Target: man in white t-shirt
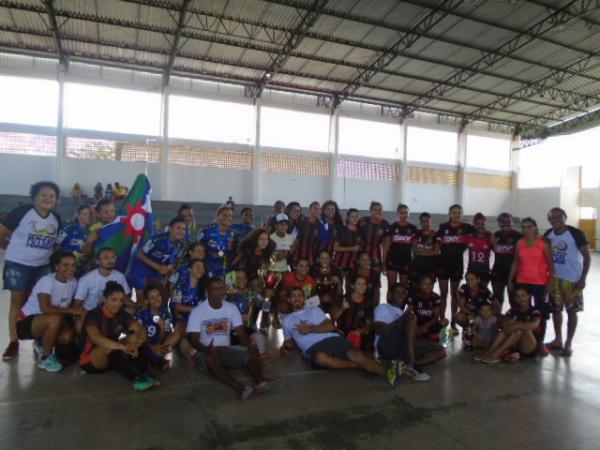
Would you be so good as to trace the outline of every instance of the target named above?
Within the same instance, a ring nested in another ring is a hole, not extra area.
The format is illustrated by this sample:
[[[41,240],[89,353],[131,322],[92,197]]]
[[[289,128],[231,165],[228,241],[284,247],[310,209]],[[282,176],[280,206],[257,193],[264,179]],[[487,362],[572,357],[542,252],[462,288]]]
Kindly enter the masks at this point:
[[[555,332],[555,339],[548,344],[550,349],[561,350],[562,356],[570,356],[572,352],[572,342],[577,326],[577,313],[583,310],[583,290],[585,286],[591,260],[587,238],[581,230],[566,224],[567,214],[562,208],[554,207],[548,213],[548,220],[552,228],[546,231],[545,236],[551,243],[554,267],[557,275],[552,281],[553,286],[550,295],[553,312],[553,320]],[[565,308],[568,317],[567,336],[563,347],[562,336],[562,312]]]
[[[425,339],[415,343],[416,316],[412,313],[405,313],[404,308],[408,293],[406,287],[398,282],[390,286],[391,298],[387,304],[381,304],[376,307],[374,313],[375,347],[380,357],[391,361],[398,366],[398,372],[406,374],[417,381],[428,381],[431,377],[420,369],[421,366],[435,362],[447,356],[446,350],[442,346],[434,344]]]
[[[287,354],[293,350],[295,344],[302,352],[304,358],[316,366],[332,369],[349,369],[360,368],[364,370],[387,378],[389,383],[394,387],[398,374],[394,365],[390,370],[365,353],[355,347],[347,340],[335,332],[335,327],[331,321],[320,308],[305,308],[305,295],[302,287],[294,287],[289,291],[290,301],[294,312],[286,316],[283,321],[284,344],[281,349],[282,354]]]
[[[245,400],[254,392],[258,393],[277,390],[283,388],[283,382],[279,380],[272,380],[265,377],[256,345],[250,341],[244,327],[241,315],[237,307],[229,302],[224,302],[226,291],[226,285],[222,279],[214,277],[207,282],[207,300],[201,303],[193,309],[189,316],[187,324],[187,340],[197,352],[195,356],[195,361],[198,368],[209,371],[222,381],[237,391],[241,400]],[[228,369],[239,369],[246,368],[255,381],[255,386],[245,385],[238,381],[229,373]],[[241,345],[231,345],[231,331],[235,331]]]
[[[91,271],[84,275],[79,281],[73,304],[77,306],[82,305],[86,311],[90,311],[98,306],[102,303],[102,294],[108,281],[114,281],[120,284],[124,289],[126,296],[129,297],[131,291],[124,274],[114,269],[117,260],[117,256],[114,250],[106,247],[99,249],[96,260],[98,268]],[[80,334],[84,317],[75,322],[75,331]],[[130,308],[136,304],[126,297],[126,308]]]

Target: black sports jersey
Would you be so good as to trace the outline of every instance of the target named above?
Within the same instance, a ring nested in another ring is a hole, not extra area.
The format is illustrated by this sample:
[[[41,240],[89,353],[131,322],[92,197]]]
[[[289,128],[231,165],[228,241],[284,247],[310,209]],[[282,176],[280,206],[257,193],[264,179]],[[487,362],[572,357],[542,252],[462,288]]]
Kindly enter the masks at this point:
[[[376,223],[369,217],[362,219],[359,225],[359,233],[361,241],[361,252],[368,252],[373,262],[381,262],[382,257],[381,248],[382,242],[389,226],[389,223],[385,220]]]
[[[505,315],[519,322],[529,323],[533,322],[538,319],[540,319],[540,325],[533,331],[534,335],[539,335],[542,331],[542,313],[538,310],[531,306],[527,306],[526,308],[514,307],[510,308]]]
[[[492,298],[492,294],[490,290],[481,286],[475,294],[472,293],[471,290],[467,284],[463,284],[460,288],[459,295],[465,299],[467,309],[473,313],[477,313],[482,304],[489,303]]]
[[[515,250],[517,241],[522,238],[522,234],[512,229],[507,232],[497,231],[493,234],[496,242],[493,249],[495,257],[494,266],[494,271],[509,271],[514,258]]]
[[[387,234],[389,241],[389,246],[387,258],[393,261],[410,261],[412,245],[417,236],[418,230],[413,224],[408,223],[403,225],[398,222],[395,222],[388,226]]]
[[[415,253],[413,259],[413,269],[418,274],[433,274],[439,266],[439,255],[433,255],[427,256],[423,255],[419,255]],[[417,233],[415,237],[416,247],[424,250],[431,251],[434,249],[437,241],[437,234],[432,230],[426,234],[422,229],[417,231]]]
[[[451,225],[449,221],[441,224],[436,234],[437,241],[441,244],[441,256],[440,254],[441,263],[448,266],[463,266],[463,254],[467,247],[467,236],[475,231],[472,225],[465,223],[460,223],[457,225]]]
[[[421,293],[416,294],[409,299],[409,304],[412,308],[417,318],[417,324],[420,326],[436,317],[436,309],[440,307],[441,303],[441,299],[440,296],[433,292],[428,295]]]

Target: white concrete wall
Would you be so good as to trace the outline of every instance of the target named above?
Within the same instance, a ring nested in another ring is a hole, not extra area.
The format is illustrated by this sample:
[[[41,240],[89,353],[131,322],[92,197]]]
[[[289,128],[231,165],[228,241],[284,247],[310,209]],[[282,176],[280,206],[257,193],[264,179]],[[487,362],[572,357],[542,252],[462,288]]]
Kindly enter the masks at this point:
[[[316,176],[310,176],[284,173],[264,172],[260,171],[260,192],[261,204],[272,204],[277,200],[283,200],[284,202],[297,201],[306,207],[311,202],[315,200],[322,202],[328,199],[329,195],[329,181],[328,177]],[[250,190],[249,184],[246,190]]]
[[[85,190],[88,195],[92,195],[94,185],[98,182],[102,183],[105,188],[107,183],[113,183],[118,182],[126,186],[130,187],[138,174],[143,173],[147,175],[152,186],[156,187],[159,183],[159,164],[148,164],[137,162],[114,161],[106,160],[63,159],[63,180],[61,188],[68,194],[75,182],[79,182]],[[153,189],[152,198],[159,199],[159,194],[158,189]]]
[[[167,196],[165,200],[203,202],[219,202],[224,203],[230,194],[237,203],[251,203],[251,170],[219,169],[190,166],[168,165],[167,179],[168,181]]]
[[[541,232],[549,227],[547,220],[547,212],[553,207],[560,206],[561,196],[561,187],[552,187],[550,188],[519,189],[517,196],[517,209],[516,213],[521,219],[525,217],[531,217],[536,220]]]
[[[21,155],[0,154],[0,194],[21,195],[28,195],[30,186],[33,182],[43,180],[56,181],[55,161],[55,157],[45,157]]]
[[[416,212],[424,212],[444,214],[448,212],[448,207],[457,202],[457,187],[455,186],[427,184],[423,183],[407,183],[406,188],[406,202],[410,209]]]
[[[465,196],[465,204],[463,205],[465,214],[472,215],[478,212],[480,212],[488,216],[495,216],[500,212],[511,212],[512,206],[512,191],[504,189],[467,188]]]
[[[339,185],[338,196],[340,207],[344,209],[351,208],[355,208],[365,210],[369,208],[371,201],[375,200],[380,202],[383,206],[384,210],[390,211],[394,211],[397,205],[395,192],[398,188],[398,183],[391,181],[382,181],[346,178],[338,178]]]

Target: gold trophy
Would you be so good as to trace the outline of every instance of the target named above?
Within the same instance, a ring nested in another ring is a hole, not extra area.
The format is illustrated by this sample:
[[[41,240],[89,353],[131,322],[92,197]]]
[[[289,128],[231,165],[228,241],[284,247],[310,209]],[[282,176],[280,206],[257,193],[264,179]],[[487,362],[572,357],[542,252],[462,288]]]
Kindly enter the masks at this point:
[[[282,276],[281,272],[276,272],[273,270],[275,266],[275,258],[273,255],[265,266],[258,270],[259,275],[263,281],[265,288],[265,299],[263,302],[262,309],[263,315],[269,314],[271,309],[271,301],[275,290],[282,280]]]

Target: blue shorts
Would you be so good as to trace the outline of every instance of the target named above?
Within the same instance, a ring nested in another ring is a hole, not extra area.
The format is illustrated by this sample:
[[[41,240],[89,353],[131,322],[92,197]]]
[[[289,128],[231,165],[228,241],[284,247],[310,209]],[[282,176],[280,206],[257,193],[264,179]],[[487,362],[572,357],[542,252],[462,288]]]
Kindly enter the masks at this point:
[[[10,261],[4,261],[3,277],[4,289],[12,291],[30,292],[37,280],[49,273],[50,269],[48,265],[36,266],[29,266]]]

